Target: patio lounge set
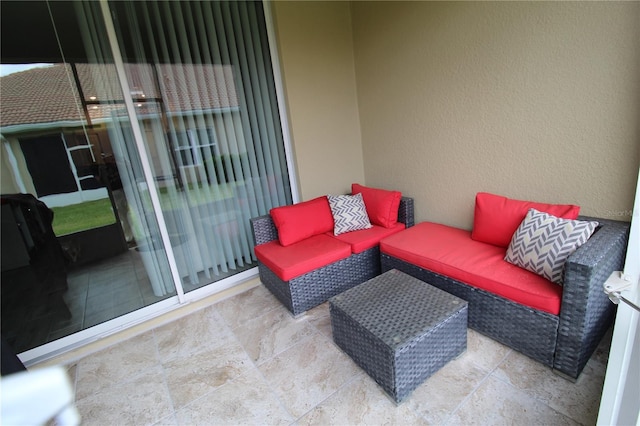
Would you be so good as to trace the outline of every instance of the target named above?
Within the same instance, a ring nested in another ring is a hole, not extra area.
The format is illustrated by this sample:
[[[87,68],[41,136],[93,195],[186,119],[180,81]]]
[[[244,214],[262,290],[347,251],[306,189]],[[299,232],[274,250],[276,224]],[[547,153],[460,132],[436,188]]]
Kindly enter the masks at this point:
[[[255,248],[261,282],[296,316],[329,300],[334,341],[396,401],[400,402],[433,373],[465,350],[467,326],[504,344],[551,368],[569,380],[576,380],[615,316],[615,307],[604,293],[602,285],[612,272],[622,268],[629,230],[629,223],[579,216],[579,206],[521,201],[486,193],[476,194],[473,229],[469,231],[431,222],[414,223],[412,199],[397,192],[353,184],[351,195],[329,196],[271,210],[270,214],[251,220],[256,244]]]

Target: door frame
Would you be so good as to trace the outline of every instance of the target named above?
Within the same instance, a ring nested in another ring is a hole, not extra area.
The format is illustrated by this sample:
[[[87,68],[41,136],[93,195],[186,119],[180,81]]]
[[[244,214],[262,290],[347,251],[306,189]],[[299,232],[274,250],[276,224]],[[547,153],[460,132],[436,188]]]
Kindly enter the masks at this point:
[[[625,303],[619,303],[614,328],[597,424],[602,425],[629,424],[640,424],[640,404],[638,399],[640,394],[640,313]],[[624,297],[640,306],[640,238],[640,168],[639,170],[634,206],[631,219],[631,227],[625,264],[623,278],[630,283],[630,288],[622,292]]]

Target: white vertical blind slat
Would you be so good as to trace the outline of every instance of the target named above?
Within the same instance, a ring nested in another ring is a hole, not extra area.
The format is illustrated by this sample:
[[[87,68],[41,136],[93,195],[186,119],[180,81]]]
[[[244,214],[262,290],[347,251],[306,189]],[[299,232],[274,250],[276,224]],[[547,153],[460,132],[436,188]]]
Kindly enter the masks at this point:
[[[127,58],[135,64],[149,63],[155,68],[160,81],[156,82],[166,119],[139,117],[149,129],[146,144],[155,151],[154,168],[157,177],[174,177],[162,183],[164,194],[163,212],[178,233],[173,247],[183,278],[192,284],[198,283],[203,275],[208,278],[232,271],[255,260],[249,218],[268,213],[270,208],[289,203],[291,198],[278,112],[269,54],[265,48],[266,33],[260,25],[261,4],[248,2],[169,2],[130,3],[126,8],[127,18],[120,21],[132,39],[122,41]]]

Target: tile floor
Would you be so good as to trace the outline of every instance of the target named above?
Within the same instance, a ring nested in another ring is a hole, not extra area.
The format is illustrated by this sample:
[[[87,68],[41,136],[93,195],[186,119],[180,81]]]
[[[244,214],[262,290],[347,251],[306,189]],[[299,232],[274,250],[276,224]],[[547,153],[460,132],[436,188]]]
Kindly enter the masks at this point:
[[[7,333],[7,339],[15,351],[19,353],[104,322],[172,296],[157,297],[153,294],[153,290],[139,253],[133,249],[114,257],[71,269],[66,276],[68,288],[62,296],[71,316],[67,317],[46,306],[41,307],[42,314],[29,316],[28,321],[12,319],[3,312],[3,321],[6,321],[3,331]],[[23,300],[25,304],[33,303],[29,300]]]
[[[438,425],[499,424],[543,424],[592,425],[596,422],[610,339],[606,337],[575,384],[556,375],[549,369],[473,331],[468,331],[468,350],[431,377],[398,406],[332,342],[328,307],[325,303],[295,320],[262,285],[244,292],[68,364],[68,370],[75,387],[76,401],[84,425],[125,424],[129,425],[268,424],[295,425],[318,424],[434,424]]]
[[[146,270],[139,252],[134,248],[113,257],[74,268],[69,271],[67,277],[68,290],[64,293],[63,298],[71,316],[68,318],[50,309],[41,308],[42,314],[30,314],[27,322],[21,317],[17,320],[3,311],[2,320],[5,326],[2,331],[15,352],[19,353],[94,326],[142,308],[175,295],[175,291],[160,297],[155,295]],[[218,281],[238,272],[251,268],[254,264],[248,264],[226,273],[220,273],[212,278],[201,274],[201,281],[194,285],[185,283],[183,287],[186,293],[206,285],[213,281]]]
[[[73,269],[68,275],[68,280],[69,289],[64,296],[66,302],[72,314],[73,319],[52,324],[49,336],[49,341],[74,332],[88,328],[176,295],[174,291],[163,296],[155,296],[150,279],[140,254],[137,250],[131,249],[126,252],[113,257]],[[183,283],[183,290],[187,292],[225,278],[244,269],[249,269],[252,265],[248,265],[242,268],[237,268],[229,273],[220,272],[218,275],[207,277],[202,274],[200,282],[194,285]]]

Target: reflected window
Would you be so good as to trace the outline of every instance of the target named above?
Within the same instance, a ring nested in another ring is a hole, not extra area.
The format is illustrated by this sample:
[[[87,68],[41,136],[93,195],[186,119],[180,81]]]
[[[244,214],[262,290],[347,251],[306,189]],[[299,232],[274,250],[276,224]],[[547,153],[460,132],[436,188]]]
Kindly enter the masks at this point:
[[[214,132],[210,129],[200,130],[191,129],[183,132],[177,132],[176,137],[177,141],[175,150],[180,160],[180,164],[184,166],[199,166],[204,165],[206,160],[213,155],[218,155],[217,146],[215,140]],[[204,136],[197,137],[199,134]]]

